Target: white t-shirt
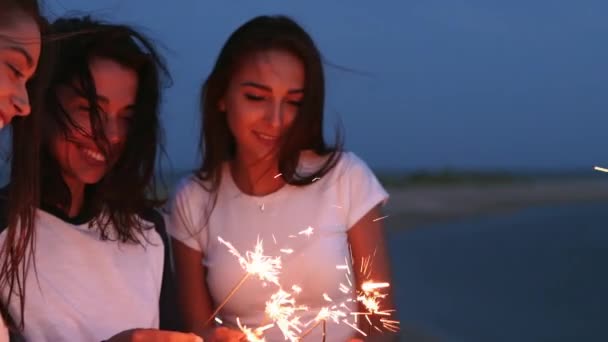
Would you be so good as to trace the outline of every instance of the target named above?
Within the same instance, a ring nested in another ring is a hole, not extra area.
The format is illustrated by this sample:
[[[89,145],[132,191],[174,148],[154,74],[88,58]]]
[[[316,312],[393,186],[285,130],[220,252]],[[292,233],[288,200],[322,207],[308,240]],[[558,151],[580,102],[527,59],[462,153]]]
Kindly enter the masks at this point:
[[[101,240],[97,231],[88,227],[88,223],[73,224],[42,210],[38,210],[36,220],[35,261],[36,275],[33,266],[29,268],[26,284],[25,317],[25,328],[24,335],[27,341],[43,342],[76,341],[99,341],[107,339],[122,331],[135,328],[157,328],[159,324],[159,300],[163,274],[164,246],[160,235],[152,228],[144,232],[143,246],[140,244]],[[9,309],[15,319],[19,318],[19,304],[17,296],[12,298]],[[5,230],[0,236],[0,244],[4,244]],[[7,294],[5,289],[2,294],[5,299]]]
[[[288,185],[269,195],[257,197],[242,193],[235,184],[227,166],[225,166],[216,204],[209,219],[209,225],[205,226],[205,211],[211,195],[191,176],[182,181],[173,200],[170,218],[167,229],[172,236],[194,249],[205,253],[203,263],[207,268],[207,285],[216,306],[222,301],[245,274],[236,257],[229,252],[227,247],[218,241],[218,236],[229,242],[244,256],[246,251],[253,251],[258,238],[263,241],[264,255],[281,258],[282,268],[279,277],[281,287],[292,295],[298,305],[306,305],[309,309],[299,313],[302,324],[313,320],[321,308],[344,303],[352,310],[356,308],[352,292],[345,293],[340,290],[340,284],[349,285],[349,281],[354,285],[352,276],[348,277],[346,271],[335,266],[350,262],[347,231],[375,206],[387,199],[388,195],[366,164],[352,153],[346,152],[331,171],[313,184],[301,187]],[[271,323],[264,315],[265,304],[278,289],[276,285],[251,277],[239,289],[223,308],[220,315],[225,323],[236,326],[236,317],[249,328]],[[344,341],[356,332],[344,323],[327,322],[327,339],[333,341]],[[300,159],[300,171],[316,170],[322,159],[311,152],[305,152]],[[266,331],[265,337],[269,341],[281,341],[285,339],[279,329],[273,328]],[[322,338],[320,326],[304,340],[318,341]],[[293,284],[299,286],[303,291],[298,294],[292,291]],[[312,226],[312,236],[302,233]],[[350,314],[348,320],[353,320]]]

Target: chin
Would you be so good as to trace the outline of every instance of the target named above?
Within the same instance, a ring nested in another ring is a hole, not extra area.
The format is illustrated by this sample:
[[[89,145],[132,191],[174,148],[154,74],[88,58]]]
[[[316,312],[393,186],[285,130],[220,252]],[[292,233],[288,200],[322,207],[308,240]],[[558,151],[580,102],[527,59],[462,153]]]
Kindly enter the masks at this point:
[[[94,172],[87,172],[80,175],[79,178],[81,182],[87,185],[91,185],[99,183],[103,178],[106,174],[103,172],[98,172],[92,171]]]

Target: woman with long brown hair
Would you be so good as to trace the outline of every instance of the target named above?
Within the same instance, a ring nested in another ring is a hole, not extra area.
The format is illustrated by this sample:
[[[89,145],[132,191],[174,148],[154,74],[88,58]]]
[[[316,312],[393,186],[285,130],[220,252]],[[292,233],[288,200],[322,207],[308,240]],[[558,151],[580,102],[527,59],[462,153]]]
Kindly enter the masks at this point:
[[[58,19],[48,27],[53,38],[44,46],[50,57],[41,61],[41,67],[51,71],[46,91],[39,104],[45,109],[41,117],[40,146],[40,206],[36,209],[34,225],[23,233],[26,249],[19,251],[20,264],[12,264],[2,291],[2,299],[8,306],[10,315],[26,339],[34,341],[125,341],[140,340],[197,341],[197,336],[169,331],[179,329],[179,322],[174,314],[173,287],[168,245],[163,217],[154,209],[163,202],[155,195],[153,178],[156,159],[161,140],[159,113],[163,80],[168,79],[168,73],[161,58],[149,40],[128,26],[103,23],[85,17]],[[15,237],[2,233],[0,240],[9,245],[15,241]]]
[[[173,237],[181,307],[189,329],[220,340],[229,336],[239,339],[239,332],[225,327],[235,328],[239,323],[252,328],[272,322],[264,308],[274,294],[285,299],[286,305],[307,307],[294,314],[300,318],[287,324],[284,320],[263,333],[268,340],[299,339],[304,327],[301,323],[312,322],[325,306],[339,306],[346,318],[352,318],[348,310],[358,310],[354,290],[370,279],[388,283],[390,275],[382,227],[380,206],[389,196],[366,164],[353,153],[343,151],[339,142],[334,146],[327,145],[323,136],[323,120],[325,84],[321,55],[309,34],[292,19],[282,16],[261,16],[248,21],[232,33],[223,47],[201,93],[202,120],[201,143],[203,162],[197,171],[182,182],[173,201],[169,229]],[[223,241],[228,241],[240,252],[251,251],[258,240],[263,241],[264,255],[281,258],[282,266],[278,280],[280,287],[249,277],[234,293],[230,292],[243,276],[242,260],[237,259]],[[347,325],[328,320],[328,341],[344,341],[354,338],[358,333]],[[376,259],[370,272],[348,272],[335,266],[347,264],[351,269],[359,270],[363,259]],[[220,304],[225,304],[219,312],[224,325],[215,329],[212,319]],[[305,340],[321,341],[321,327],[312,330]],[[380,300],[384,308],[392,308],[390,293]],[[353,287],[345,292],[339,287],[348,280]],[[367,331],[366,320],[360,319],[361,328]]]

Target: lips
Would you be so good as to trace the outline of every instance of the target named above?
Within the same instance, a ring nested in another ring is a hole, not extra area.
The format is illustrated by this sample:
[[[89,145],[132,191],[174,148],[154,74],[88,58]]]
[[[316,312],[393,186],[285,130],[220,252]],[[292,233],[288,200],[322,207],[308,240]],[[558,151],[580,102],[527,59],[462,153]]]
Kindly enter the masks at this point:
[[[91,164],[96,165],[105,165],[106,163],[106,159],[104,155],[97,149],[90,148],[83,146],[79,146],[78,148],[85,160]]]
[[[271,143],[277,142],[279,140],[279,136],[275,135],[272,135],[254,131],[253,133],[261,140]]]

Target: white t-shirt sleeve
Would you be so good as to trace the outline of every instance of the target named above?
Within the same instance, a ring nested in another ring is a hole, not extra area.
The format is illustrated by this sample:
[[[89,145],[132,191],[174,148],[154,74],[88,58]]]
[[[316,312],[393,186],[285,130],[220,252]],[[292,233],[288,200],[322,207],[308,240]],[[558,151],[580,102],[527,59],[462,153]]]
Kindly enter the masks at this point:
[[[347,182],[346,187],[348,190],[348,198],[347,229],[352,228],[362,217],[379,204],[384,204],[388,199],[389,195],[377,178],[364,161],[351,152],[346,152],[343,156],[346,167],[345,172],[342,178]]]
[[[202,219],[203,214],[206,210],[208,194],[198,182],[191,177],[187,177],[180,182],[170,205],[170,212],[167,229],[171,236],[189,247],[198,251],[204,251],[207,244],[207,227]]]

